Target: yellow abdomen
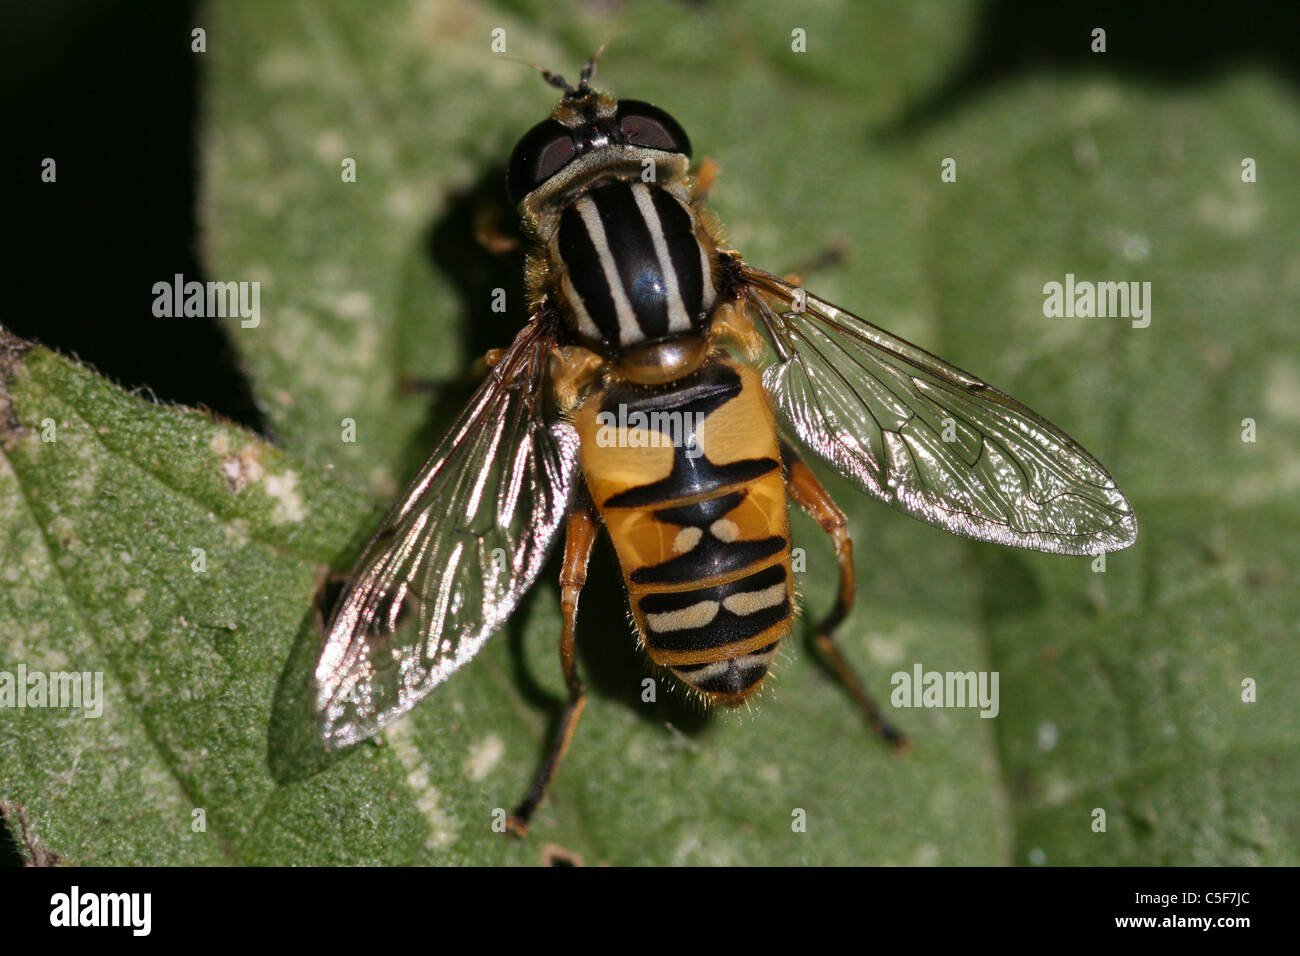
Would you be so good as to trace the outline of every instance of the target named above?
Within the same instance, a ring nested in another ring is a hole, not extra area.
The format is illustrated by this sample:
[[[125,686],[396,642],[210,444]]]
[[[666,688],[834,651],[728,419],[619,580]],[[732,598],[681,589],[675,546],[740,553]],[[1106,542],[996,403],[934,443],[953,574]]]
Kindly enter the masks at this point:
[[[650,659],[669,668],[686,683],[717,702],[737,703],[756,690],[791,623],[793,595],[786,493],[776,426],[758,375],[746,366],[720,356],[679,381],[657,389],[618,383],[590,394],[576,414],[586,482],[618,554],[636,623]]]

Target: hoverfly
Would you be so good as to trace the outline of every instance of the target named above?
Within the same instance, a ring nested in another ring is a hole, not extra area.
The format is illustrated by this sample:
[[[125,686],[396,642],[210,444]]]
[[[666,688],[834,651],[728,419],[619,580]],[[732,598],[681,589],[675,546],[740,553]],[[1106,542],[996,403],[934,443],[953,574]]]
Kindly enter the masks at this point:
[[[805,509],[832,538],[839,563],[839,598],[814,640],[879,732],[896,745],[903,739],[882,717],[832,639],[850,609],[856,587],[846,517],[801,458],[790,436],[861,489],[896,509],[958,535],[1046,552],[1081,555],[1123,549],[1137,538],[1134,512],[1105,468],[1061,430],[983,381],[788,281],[750,266],[724,244],[700,200],[710,174],[689,172],[690,141],[680,124],[660,108],[592,90],[593,57],[575,89],[549,70],[541,73],[564,94],[550,117],[528,131],[513,150],[506,184],[532,242],[527,261],[529,321],[506,350],[491,355],[488,375],[365,551],[326,628],[316,679],[316,703],[327,747],[342,747],[369,737],[406,712],[475,655],[533,584],[563,524],[561,659],[568,697],[552,746],[510,825],[523,835],[574,734],[586,697],[576,668],[575,621],[591,549],[602,524],[617,553],[640,642],[650,659],[709,703],[736,705],[757,691],[791,626],[794,605],[788,499]]]

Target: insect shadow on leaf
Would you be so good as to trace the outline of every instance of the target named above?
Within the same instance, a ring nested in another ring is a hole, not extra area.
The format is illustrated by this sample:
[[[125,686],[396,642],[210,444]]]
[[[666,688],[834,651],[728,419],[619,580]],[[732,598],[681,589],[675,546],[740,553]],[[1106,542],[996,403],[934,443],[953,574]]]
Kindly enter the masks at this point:
[[[1025,557],[1015,553],[981,544],[970,544],[970,549],[978,549],[977,571],[982,579],[982,616],[989,621],[1033,612],[1041,608],[1044,599],[1040,583]]]

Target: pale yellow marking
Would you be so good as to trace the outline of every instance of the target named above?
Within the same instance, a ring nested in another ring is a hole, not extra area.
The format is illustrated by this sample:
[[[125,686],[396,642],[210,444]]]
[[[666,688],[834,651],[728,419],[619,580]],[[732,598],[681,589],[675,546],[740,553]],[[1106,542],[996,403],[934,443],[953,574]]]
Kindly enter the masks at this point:
[[[699,684],[725,673],[732,663],[731,659],[723,659],[689,674],[679,674],[682,678],[695,685]]]
[[[721,465],[752,458],[770,458],[779,462],[780,458],[775,421],[765,396],[760,376],[747,365],[731,362],[725,363],[737,372],[742,382],[741,392],[711,413],[697,430],[699,445],[712,463]]]
[[[786,584],[779,583],[759,591],[732,594],[722,600],[723,605],[730,613],[738,615],[746,615],[778,605],[786,599]]]
[[[647,623],[652,630],[660,633],[669,631],[693,629],[706,626],[712,622],[718,613],[719,605],[717,601],[702,601],[682,609],[660,613],[651,613],[646,615]]]
[[[597,418],[603,392],[598,390],[587,397],[575,415],[575,423],[580,436],[580,450],[584,472],[593,498],[598,504],[615,494],[663,479],[671,473],[675,451],[670,442],[660,446],[630,447],[629,435],[635,430],[600,424]]]
[[[672,544],[672,551],[679,554],[688,552],[697,546],[702,537],[702,530],[696,527],[684,527],[677,533]]]
[[[724,542],[734,542],[739,536],[740,530],[736,522],[726,518],[721,518],[712,523],[710,527],[710,531],[713,536]]]

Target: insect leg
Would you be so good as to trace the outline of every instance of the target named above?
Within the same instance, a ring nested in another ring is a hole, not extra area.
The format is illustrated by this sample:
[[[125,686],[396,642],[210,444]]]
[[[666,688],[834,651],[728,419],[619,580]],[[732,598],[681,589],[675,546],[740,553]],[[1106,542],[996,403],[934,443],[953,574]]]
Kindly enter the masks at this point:
[[[718,163],[710,158],[705,158],[701,162],[694,175],[691,186],[691,195],[693,200],[700,201],[706,198],[716,180],[720,168]]]
[[[763,354],[766,347],[764,339],[756,329],[746,313],[742,301],[730,301],[719,304],[711,320],[710,339],[721,344],[733,346],[751,362],[757,361]]]
[[[488,349],[481,357],[472,362],[467,370],[455,378],[441,380],[411,375],[404,376],[400,383],[402,395],[439,394],[448,388],[463,387],[472,387],[479,384],[488,371],[496,365],[504,355],[506,350],[501,348]]]
[[[800,288],[804,284],[803,280],[806,275],[839,264],[847,258],[846,248],[842,240],[836,240],[814,256],[783,275],[783,281]]]
[[[502,230],[499,225],[502,209],[500,204],[489,204],[485,203],[476,209],[474,217],[474,233],[476,242],[494,256],[505,256],[516,251],[521,247],[518,236],[511,235]]]
[[[561,574],[561,594],[562,628],[560,654],[567,690],[567,698],[559,724],[547,754],[527,794],[507,821],[508,830],[519,836],[527,836],[531,816],[541,801],[569,746],[585,703],[585,690],[576,666],[575,630],[579,595],[585,583],[589,558],[599,528],[588,507],[583,507],[569,515],[566,530],[565,550]]]
[[[847,530],[847,519],[815,476],[790,445],[782,440],[782,454],[786,471],[788,493],[830,536],[835,547],[840,571],[840,583],[836,604],[826,619],[813,630],[811,641],[829,667],[848,690],[864,713],[874,731],[897,750],[907,747],[906,737],[889,723],[878,706],[866,692],[860,680],[833,640],[833,632],[846,617],[851,609],[855,592],[855,578],[852,559],[852,542]]]

